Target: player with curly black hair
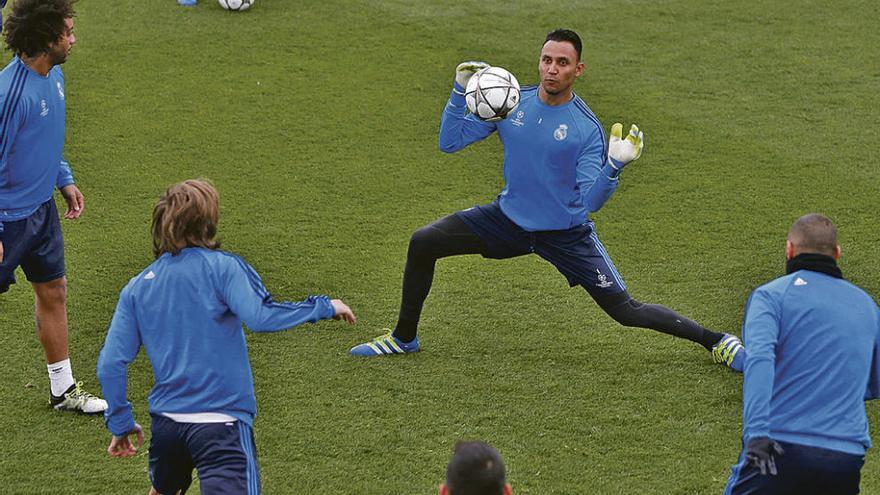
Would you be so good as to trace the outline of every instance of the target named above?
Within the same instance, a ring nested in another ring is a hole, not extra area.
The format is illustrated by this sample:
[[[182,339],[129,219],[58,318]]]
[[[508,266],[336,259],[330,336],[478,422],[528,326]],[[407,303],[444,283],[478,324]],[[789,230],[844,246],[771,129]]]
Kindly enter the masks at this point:
[[[78,219],[84,209],[84,198],[76,185],[69,165],[63,158],[65,134],[65,82],[60,65],[66,61],[75,42],[73,0],[16,0],[4,24],[5,43],[15,53],[12,60],[0,73],[0,293],[6,292],[15,281],[14,271],[20,265],[34,289],[37,333],[47,358],[50,383],[50,404],[57,410],[71,410],[86,413],[101,413],[107,408],[106,402],[84,391],[73,377],[69,355],[68,323],[66,305],[67,290],[62,233],[52,192],[57,186],[67,206],[64,218]]]

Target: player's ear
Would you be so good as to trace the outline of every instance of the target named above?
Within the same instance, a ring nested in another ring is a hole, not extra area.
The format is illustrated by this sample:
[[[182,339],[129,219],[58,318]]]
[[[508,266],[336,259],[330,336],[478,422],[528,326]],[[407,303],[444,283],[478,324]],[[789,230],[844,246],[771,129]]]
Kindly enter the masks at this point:
[[[834,255],[834,259],[836,260],[840,259],[841,255],[841,249],[840,245],[836,245]]]
[[[789,240],[787,240],[786,243],[786,250],[785,248],[786,259],[789,260],[793,258],[794,256],[794,247],[793,243]]]
[[[576,66],[576,70],[575,75],[576,77],[580,77],[583,73],[585,68],[585,64],[581,61],[579,61]]]
[[[512,493],[512,488],[510,484],[508,483],[506,483],[504,489],[504,495],[511,495]]]
[[[441,483],[439,487],[439,495],[450,495],[450,494],[447,487],[445,483]]]

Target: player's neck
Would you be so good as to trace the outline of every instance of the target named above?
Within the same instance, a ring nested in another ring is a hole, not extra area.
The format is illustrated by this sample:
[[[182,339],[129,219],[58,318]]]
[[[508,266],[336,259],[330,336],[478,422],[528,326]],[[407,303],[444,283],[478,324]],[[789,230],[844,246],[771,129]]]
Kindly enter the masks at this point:
[[[23,52],[20,56],[21,60],[33,71],[42,76],[46,77],[53,66],[47,53],[46,53],[33,57],[29,56]]]
[[[558,106],[569,102],[573,97],[573,92],[570,88],[566,91],[554,94],[551,94],[545,91],[543,87],[539,87],[539,98],[542,103],[551,106]]]

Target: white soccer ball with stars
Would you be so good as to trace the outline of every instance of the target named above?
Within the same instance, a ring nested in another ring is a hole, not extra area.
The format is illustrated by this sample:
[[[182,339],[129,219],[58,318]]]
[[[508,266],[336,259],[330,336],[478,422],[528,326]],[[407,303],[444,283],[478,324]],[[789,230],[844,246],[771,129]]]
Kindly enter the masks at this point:
[[[255,0],[218,0],[220,6],[227,10],[234,11],[243,11],[249,9],[253,4]]]
[[[469,111],[482,120],[492,122],[501,120],[516,109],[520,101],[520,87],[516,78],[506,69],[499,67],[490,67],[477,71],[469,80],[465,92],[465,100]]]

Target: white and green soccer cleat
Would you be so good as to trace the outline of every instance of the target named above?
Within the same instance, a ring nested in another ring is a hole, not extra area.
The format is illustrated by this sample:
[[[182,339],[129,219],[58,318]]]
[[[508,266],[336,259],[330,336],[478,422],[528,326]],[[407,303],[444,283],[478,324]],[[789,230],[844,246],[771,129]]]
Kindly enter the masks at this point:
[[[736,336],[729,334],[724,334],[720,341],[714,345],[711,352],[713,357],[714,362],[722,364],[730,368],[735,371],[742,373],[743,372],[746,356],[746,351],[741,340]]]
[[[50,394],[50,404],[53,409],[61,411],[72,411],[87,414],[97,414],[102,413],[107,409],[108,405],[106,401],[87,392],[82,389],[82,382],[76,382],[65,392],[60,396],[55,396]]]
[[[370,341],[350,348],[350,354],[357,356],[371,357],[375,356],[410,353],[419,351],[419,341],[417,337],[409,343],[404,343],[400,341],[390,332]]]

